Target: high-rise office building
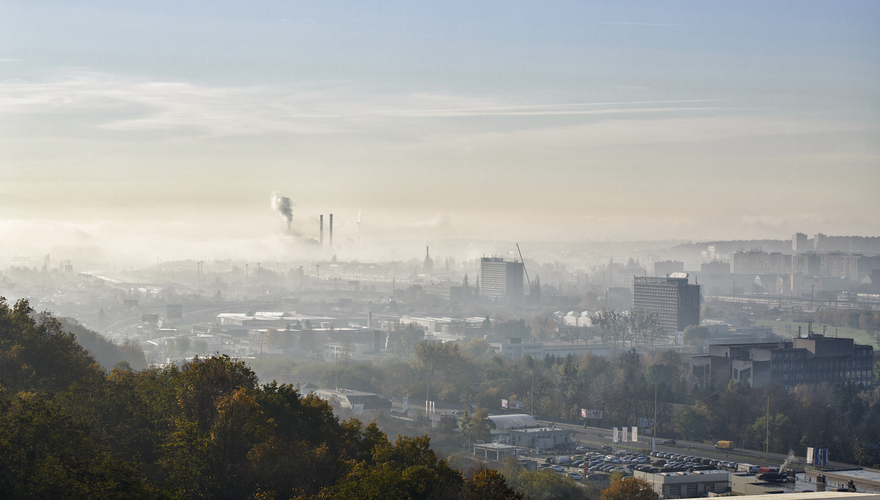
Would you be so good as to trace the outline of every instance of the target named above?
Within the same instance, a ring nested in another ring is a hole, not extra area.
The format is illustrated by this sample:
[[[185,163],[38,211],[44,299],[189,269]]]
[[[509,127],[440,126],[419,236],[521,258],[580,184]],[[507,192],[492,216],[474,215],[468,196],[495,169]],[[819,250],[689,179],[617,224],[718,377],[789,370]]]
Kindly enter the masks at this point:
[[[511,261],[505,262],[501,257],[485,257],[481,259],[480,280],[480,297],[496,302],[504,302],[514,304],[522,302],[523,298],[523,284],[524,268],[522,262]]]
[[[687,326],[700,324],[700,285],[687,283],[689,278],[687,273],[674,273],[666,277],[635,277],[633,295],[634,311],[652,311],[656,313],[662,326],[670,333],[683,331]]]

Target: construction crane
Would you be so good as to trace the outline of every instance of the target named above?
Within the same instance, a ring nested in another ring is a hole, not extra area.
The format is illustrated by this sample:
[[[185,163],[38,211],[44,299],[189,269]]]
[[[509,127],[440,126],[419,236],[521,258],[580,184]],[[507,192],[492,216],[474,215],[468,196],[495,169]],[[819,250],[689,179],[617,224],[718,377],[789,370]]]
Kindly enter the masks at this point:
[[[528,274],[520,248],[518,244],[516,242],[516,246],[521,260],[523,264],[523,269],[525,273],[529,287],[529,294],[531,295],[532,291],[532,287]]]

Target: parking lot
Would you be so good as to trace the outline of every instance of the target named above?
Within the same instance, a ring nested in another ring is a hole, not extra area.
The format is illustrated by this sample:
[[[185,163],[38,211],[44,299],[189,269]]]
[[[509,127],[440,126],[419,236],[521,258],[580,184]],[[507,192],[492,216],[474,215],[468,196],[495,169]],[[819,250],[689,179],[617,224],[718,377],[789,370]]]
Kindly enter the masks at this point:
[[[620,449],[616,450],[607,445],[597,450],[592,450],[582,447],[571,455],[558,455],[546,457],[539,461],[539,470],[549,469],[561,474],[567,475],[576,481],[607,481],[610,476],[616,473],[626,476],[631,476],[635,470],[653,473],[715,470],[738,471],[776,475],[780,470],[775,467],[764,467],[693,455],[659,451],[647,455],[637,452]]]

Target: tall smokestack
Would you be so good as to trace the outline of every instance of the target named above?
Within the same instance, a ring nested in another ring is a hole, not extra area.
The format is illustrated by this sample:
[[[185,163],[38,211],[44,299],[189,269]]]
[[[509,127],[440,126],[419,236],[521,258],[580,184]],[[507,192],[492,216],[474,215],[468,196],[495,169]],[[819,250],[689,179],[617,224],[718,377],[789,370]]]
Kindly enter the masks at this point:
[[[329,247],[333,248],[333,214],[329,214]]]
[[[323,249],[323,214],[319,216],[319,221],[320,219],[319,225],[320,235],[319,242]]]

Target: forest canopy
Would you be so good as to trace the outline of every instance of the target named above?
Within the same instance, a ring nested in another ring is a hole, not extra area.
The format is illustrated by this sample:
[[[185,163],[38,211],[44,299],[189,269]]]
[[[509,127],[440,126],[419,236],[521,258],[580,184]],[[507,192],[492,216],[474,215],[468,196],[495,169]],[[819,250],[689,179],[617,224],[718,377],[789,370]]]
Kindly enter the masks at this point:
[[[362,499],[520,498],[497,472],[484,469],[465,475],[434,455],[428,437],[387,437],[373,422],[365,426],[357,419],[339,420],[328,403],[311,394],[304,397],[290,385],[260,384],[248,365],[225,356],[193,359],[180,366],[139,370],[117,369],[107,372],[57,319],[48,314],[35,314],[25,299],[11,307],[0,298],[0,491],[13,498],[287,498]]]

